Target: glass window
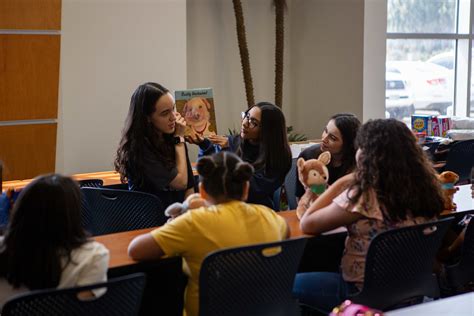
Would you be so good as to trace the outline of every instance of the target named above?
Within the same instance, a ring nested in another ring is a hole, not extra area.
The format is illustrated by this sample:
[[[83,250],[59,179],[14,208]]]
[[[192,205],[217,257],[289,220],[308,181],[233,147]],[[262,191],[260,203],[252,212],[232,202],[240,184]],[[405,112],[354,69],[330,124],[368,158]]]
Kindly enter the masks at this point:
[[[469,16],[474,0],[387,0],[387,40],[386,63],[386,115],[403,121],[410,125],[411,114],[426,114],[437,115],[442,114],[463,116],[474,115],[474,95],[472,57],[472,44],[474,25],[469,25],[474,19]]]
[[[456,33],[456,10],[457,0],[388,0],[387,23],[387,31],[393,33]]]

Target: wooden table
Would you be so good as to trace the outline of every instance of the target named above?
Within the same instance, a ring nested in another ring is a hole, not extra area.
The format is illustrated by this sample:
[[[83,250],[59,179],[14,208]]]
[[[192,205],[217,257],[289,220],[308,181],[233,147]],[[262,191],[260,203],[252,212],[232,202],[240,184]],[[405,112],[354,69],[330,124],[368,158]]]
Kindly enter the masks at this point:
[[[442,316],[446,315],[467,316],[474,316],[474,292],[464,294],[429,302],[416,305],[387,312],[385,315],[390,316],[402,316],[421,315]]]
[[[137,262],[130,258],[127,252],[128,246],[132,239],[138,235],[150,232],[156,228],[145,228],[147,229],[136,230],[111,234],[93,237],[95,240],[105,245],[105,247],[109,249],[110,255],[109,268],[116,268],[134,264]],[[296,238],[305,236],[301,231],[295,211],[285,211],[277,213],[286,220],[290,229],[290,238]]]
[[[120,176],[117,172],[113,171],[104,171],[100,172],[86,173],[72,175],[71,177],[76,180],[98,179],[102,179],[104,181],[104,185],[113,185],[121,183]],[[4,190],[11,188],[15,190],[18,190],[23,188],[30,183],[34,179],[26,179],[24,180],[20,180],[4,181],[2,187],[3,191]]]
[[[70,177],[76,180],[101,179],[104,181],[104,186],[121,184],[120,176],[117,172],[113,171],[102,171],[98,172],[75,174]],[[2,190],[6,190],[10,188],[15,189],[13,190],[18,190],[23,188],[30,183],[34,179],[26,179],[24,180],[20,180],[4,181],[2,184]],[[198,175],[195,169],[195,163],[192,163],[194,176]]]

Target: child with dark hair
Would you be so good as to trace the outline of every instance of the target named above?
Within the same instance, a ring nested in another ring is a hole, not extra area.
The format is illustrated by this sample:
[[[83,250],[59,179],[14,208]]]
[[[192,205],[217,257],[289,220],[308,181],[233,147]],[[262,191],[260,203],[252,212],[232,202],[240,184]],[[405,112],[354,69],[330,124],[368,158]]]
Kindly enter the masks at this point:
[[[78,184],[70,178],[55,174],[38,177],[23,189],[14,205],[11,217],[0,250],[0,302],[1,306],[12,295],[31,290],[50,288],[61,288],[92,284],[106,281],[109,257],[109,252],[102,244],[88,239],[87,234],[81,224],[81,194]]]
[[[436,173],[423,150],[417,143],[413,134],[404,123],[393,119],[370,120],[362,126],[356,137],[356,170],[352,173],[340,178],[311,205],[301,219],[300,225],[303,233],[317,235],[341,226],[346,226],[348,233],[341,262],[341,274],[328,272],[313,272],[296,274],[294,288],[294,293],[300,302],[311,306],[323,313],[327,314],[350,295],[361,290],[364,283],[365,262],[370,242],[377,234],[391,229],[419,224],[435,220],[443,209],[444,202],[440,185]]]
[[[285,220],[270,209],[264,206],[245,203],[249,190],[249,181],[253,173],[253,167],[231,152],[221,152],[211,156],[207,156],[200,159],[197,164],[197,169],[202,179],[200,186],[200,195],[207,201],[208,206],[190,210],[162,227],[147,234],[136,237],[129,246],[129,256],[136,260],[144,260],[160,258],[165,255],[179,255],[183,257],[187,266],[185,271],[189,277],[185,301],[185,309],[188,316],[198,315],[199,272],[202,262],[208,253],[224,248],[241,246],[258,243],[278,241],[287,237],[289,233]]]

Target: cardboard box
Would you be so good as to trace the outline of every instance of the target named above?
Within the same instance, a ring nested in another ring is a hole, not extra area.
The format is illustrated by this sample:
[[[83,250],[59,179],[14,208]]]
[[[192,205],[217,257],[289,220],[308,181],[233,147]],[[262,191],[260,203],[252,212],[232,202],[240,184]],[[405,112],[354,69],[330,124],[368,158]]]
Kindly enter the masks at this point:
[[[413,131],[421,133],[421,132],[425,132],[427,136],[431,136],[433,131],[432,124],[432,116],[430,115],[412,115],[411,118],[412,125],[412,129]]]

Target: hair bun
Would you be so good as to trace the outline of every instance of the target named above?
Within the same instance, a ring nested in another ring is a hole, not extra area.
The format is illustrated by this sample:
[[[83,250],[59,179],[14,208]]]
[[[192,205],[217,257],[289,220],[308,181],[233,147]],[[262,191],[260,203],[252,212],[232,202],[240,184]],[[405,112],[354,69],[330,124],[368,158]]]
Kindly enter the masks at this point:
[[[212,157],[211,157],[206,156],[199,159],[196,167],[198,172],[200,176],[206,178],[212,175],[215,171],[217,167]]]
[[[237,163],[233,172],[232,178],[237,181],[243,181],[241,182],[247,181],[251,178],[254,171],[254,168],[249,163],[240,161],[242,162]]]

